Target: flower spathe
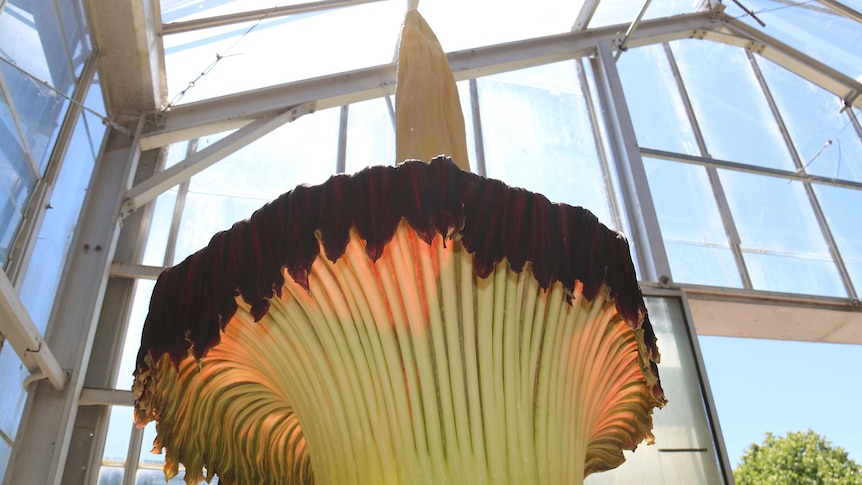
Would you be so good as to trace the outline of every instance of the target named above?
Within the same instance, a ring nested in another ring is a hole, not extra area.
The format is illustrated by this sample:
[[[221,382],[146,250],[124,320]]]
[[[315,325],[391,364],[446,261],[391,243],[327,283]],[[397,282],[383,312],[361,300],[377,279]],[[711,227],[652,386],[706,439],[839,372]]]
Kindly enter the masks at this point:
[[[215,472],[226,483],[580,483],[585,475],[617,466],[624,460],[621,451],[651,438],[651,411],[665,402],[656,367],[659,357],[625,238],[602,225],[586,209],[550,203],[545,197],[459,170],[448,158],[409,162],[396,167],[372,167],[352,176],[336,176],[316,187],[298,187],[212,239],[208,246],[159,276],[144,329],[134,385],[137,424],[158,420],[156,448],[166,448],[168,476],[183,462],[189,484]]]

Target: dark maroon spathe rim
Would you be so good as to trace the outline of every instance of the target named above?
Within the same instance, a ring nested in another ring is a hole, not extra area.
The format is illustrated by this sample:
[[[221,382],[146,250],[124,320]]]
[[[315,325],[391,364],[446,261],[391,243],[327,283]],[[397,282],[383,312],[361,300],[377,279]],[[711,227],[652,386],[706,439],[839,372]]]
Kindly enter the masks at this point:
[[[149,371],[148,353],[154,363],[167,353],[176,365],[186,357],[191,345],[198,360],[220,341],[220,334],[237,310],[236,296],[241,296],[251,307],[251,313],[257,321],[268,312],[270,298],[281,293],[284,267],[295,281],[308,290],[308,274],[322,244],[327,258],[335,263],[344,253],[352,227],[366,243],[366,254],[376,262],[403,218],[427,244],[438,234],[459,240],[473,256],[473,270],[481,279],[490,275],[496,264],[506,257],[512,270],[519,273],[528,261],[541,288],[546,289],[556,282],[571,290],[579,280],[583,285],[583,295],[591,301],[605,284],[619,312],[632,328],[642,328],[652,374],[658,379],[656,338],[648,318],[625,237],[601,224],[595,216],[584,208],[552,203],[544,196],[460,170],[449,158],[439,157],[428,163],[410,160],[396,167],[371,167],[351,176],[338,174],[319,186],[300,186],[257,210],[251,217],[214,236],[208,246],[161,274],[155,285],[137,359],[136,376]],[[651,391],[659,402],[664,398],[658,381]]]

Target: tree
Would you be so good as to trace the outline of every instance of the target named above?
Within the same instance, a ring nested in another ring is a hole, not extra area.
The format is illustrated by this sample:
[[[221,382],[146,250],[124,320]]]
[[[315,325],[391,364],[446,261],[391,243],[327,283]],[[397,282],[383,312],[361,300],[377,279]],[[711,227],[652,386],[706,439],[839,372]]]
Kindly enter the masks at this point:
[[[762,444],[752,444],[742,457],[742,461],[734,471],[736,485],[774,484],[785,485],[862,485],[862,467],[849,457],[846,451],[840,447],[833,447],[829,441],[809,429],[805,432],[788,433],[786,437],[776,437],[768,431]]]

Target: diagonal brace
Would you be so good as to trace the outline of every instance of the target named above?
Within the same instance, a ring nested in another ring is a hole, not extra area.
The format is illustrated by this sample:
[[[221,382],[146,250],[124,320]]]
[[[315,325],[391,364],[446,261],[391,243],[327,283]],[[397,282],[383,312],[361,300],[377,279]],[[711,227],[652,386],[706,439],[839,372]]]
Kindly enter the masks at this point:
[[[139,208],[155,199],[159,195],[228,156],[285,124],[292,121],[305,114],[312,113],[315,108],[315,103],[306,103],[273,115],[267,116],[257,119],[208,147],[193,154],[189,157],[128,190],[125,196],[120,215],[123,220]]]
[[[4,271],[0,271],[0,331],[32,375],[24,381],[28,384],[38,379],[47,378],[51,383],[55,390],[59,391],[63,389],[68,381],[67,376],[38,330]]]

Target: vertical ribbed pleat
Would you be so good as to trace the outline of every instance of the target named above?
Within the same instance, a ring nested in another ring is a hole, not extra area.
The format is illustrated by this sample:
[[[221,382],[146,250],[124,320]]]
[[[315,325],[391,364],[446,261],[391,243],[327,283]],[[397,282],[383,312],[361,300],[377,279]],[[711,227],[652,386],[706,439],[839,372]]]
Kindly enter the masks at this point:
[[[587,303],[579,284],[569,293],[558,283],[543,291],[527,265],[517,273],[503,259],[485,279],[474,275],[472,257],[459,242],[436,237],[428,245],[404,221],[376,262],[367,257],[362,239],[352,230],[343,258],[333,263],[321,251],[308,275],[308,289],[286,277],[280,297],[271,299],[269,311],[257,324],[243,300],[219,344],[197,365],[191,354],[175,372],[166,356],[159,365],[160,386],[185,399],[164,399],[159,415],[157,447],[167,447],[169,467],[174,474],[180,461],[187,466],[189,484],[203,478],[201,469],[217,470],[225,483],[312,483],[329,484],[470,484],[580,483],[586,472],[620,462],[619,448],[636,445],[625,440],[650,425],[632,418],[648,409],[650,392],[641,374],[636,333],[623,321],[604,291]]]

